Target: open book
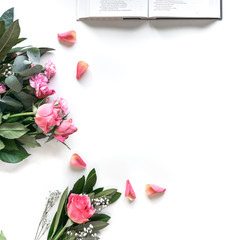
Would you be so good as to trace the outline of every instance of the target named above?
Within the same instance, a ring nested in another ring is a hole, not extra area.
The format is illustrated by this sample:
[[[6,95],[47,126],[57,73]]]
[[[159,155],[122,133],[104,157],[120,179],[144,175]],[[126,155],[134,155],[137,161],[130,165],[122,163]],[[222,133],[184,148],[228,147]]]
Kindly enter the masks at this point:
[[[100,18],[116,18],[127,19],[132,18],[147,19],[170,18],[203,18],[222,19],[222,0],[77,0],[77,19]]]

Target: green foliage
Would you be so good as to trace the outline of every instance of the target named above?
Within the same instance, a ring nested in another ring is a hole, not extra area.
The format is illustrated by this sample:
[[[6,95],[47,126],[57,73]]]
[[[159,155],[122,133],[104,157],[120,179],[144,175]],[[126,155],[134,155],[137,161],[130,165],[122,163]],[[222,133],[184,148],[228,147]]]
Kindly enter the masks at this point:
[[[0,233],[0,240],[6,240],[6,239],[2,231]]]
[[[5,79],[5,84],[11,89],[16,92],[20,92],[21,91],[23,86],[22,85],[18,79],[13,75],[10,76]]]

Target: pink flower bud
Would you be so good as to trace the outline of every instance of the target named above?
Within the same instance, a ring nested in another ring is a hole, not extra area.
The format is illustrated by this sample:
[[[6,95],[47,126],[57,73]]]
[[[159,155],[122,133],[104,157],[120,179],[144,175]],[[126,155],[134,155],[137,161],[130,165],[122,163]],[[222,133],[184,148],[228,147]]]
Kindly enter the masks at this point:
[[[75,43],[76,41],[76,32],[73,30],[70,31],[58,34],[58,38],[59,40],[71,43]]]
[[[0,84],[0,94],[2,94],[6,92],[6,88],[1,82]]]
[[[79,79],[82,74],[88,69],[89,65],[83,61],[79,61],[77,65],[77,71],[76,78]]]

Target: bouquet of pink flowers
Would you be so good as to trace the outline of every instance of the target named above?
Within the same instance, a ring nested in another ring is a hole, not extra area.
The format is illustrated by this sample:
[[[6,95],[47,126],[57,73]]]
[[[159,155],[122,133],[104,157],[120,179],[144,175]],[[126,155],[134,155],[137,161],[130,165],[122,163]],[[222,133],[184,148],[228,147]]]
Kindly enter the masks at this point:
[[[20,33],[20,29],[18,20],[14,21],[14,16],[13,7],[5,12],[0,18],[0,160],[10,163],[17,163],[30,156],[24,147],[31,148],[40,146],[38,139],[45,138],[49,141],[54,138],[63,143],[65,142],[69,135],[77,131],[77,129],[72,123],[72,119],[67,119],[68,108],[64,99],[60,98],[50,101],[49,97],[55,93],[55,90],[49,88],[48,84],[50,80],[56,73],[56,67],[50,59],[43,67],[40,63],[40,59],[43,54],[54,49],[48,48],[38,48],[30,46],[26,47],[15,47],[16,45],[25,40],[25,38],[19,38]]]

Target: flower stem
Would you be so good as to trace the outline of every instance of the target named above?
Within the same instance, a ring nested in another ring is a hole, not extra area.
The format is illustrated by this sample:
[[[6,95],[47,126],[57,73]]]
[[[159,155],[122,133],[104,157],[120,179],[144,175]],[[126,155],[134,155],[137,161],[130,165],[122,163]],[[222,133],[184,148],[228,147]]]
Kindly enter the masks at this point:
[[[62,234],[66,229],[66,228],[71,226],[73,223],[71,220],[72,219],[68,219],[67,223],[66,224],[62,229],[57,235],[57,236],[52,239],[55,240],[56,240],[60,238]]]
[[[35,115],[34,112],[24,112],[26,113],[22,113],[14,114],[9,116],[8,119],[11,118],[21,116],[28,116]]]
[[[32,135],[43,134],[43,130],[42,132],[33,132],[25,133],[28,135]]]

